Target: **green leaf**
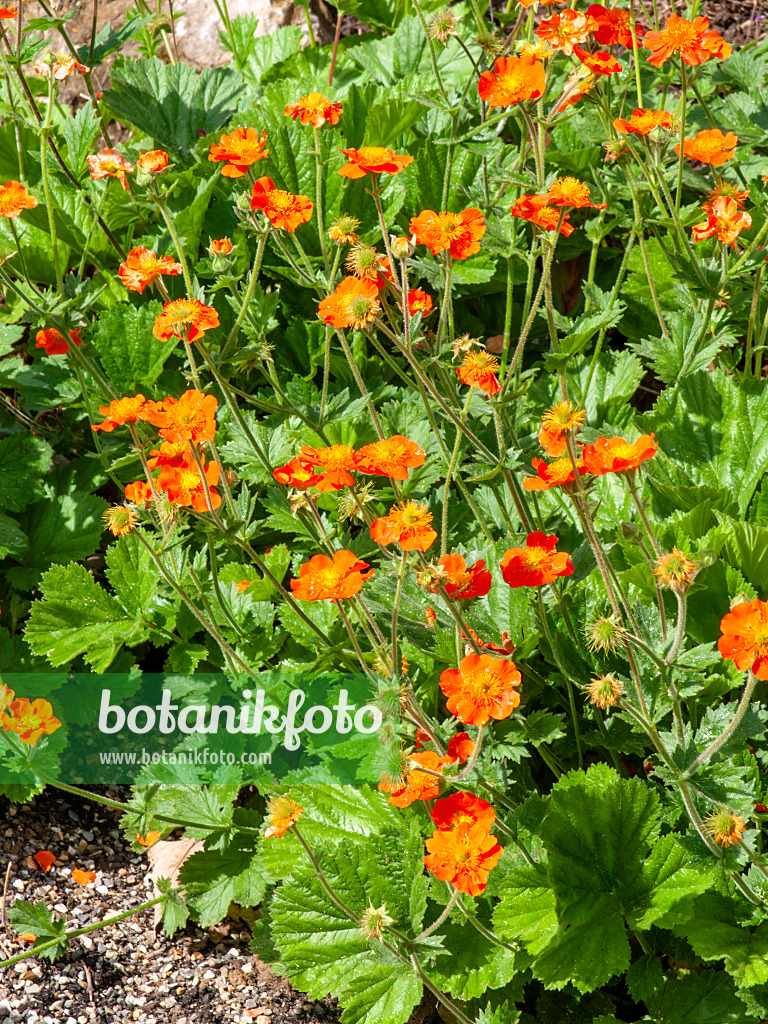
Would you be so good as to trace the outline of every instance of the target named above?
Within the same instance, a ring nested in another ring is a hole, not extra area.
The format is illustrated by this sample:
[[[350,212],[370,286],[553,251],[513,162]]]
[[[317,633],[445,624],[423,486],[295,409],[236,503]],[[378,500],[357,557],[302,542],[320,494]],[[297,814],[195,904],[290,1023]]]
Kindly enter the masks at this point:
[[[421,999],[422,985],[410,964],[403,965],[379,945],[366,940],[360,929],[329,897],[318,881],[311,866],[303,864],[276,892],[271,905],[272,932],[289,980],[312,998],[319,998],[332,990],[344,1008],[342,1024],[406,1024],[413,1008]],[[323,857],[323,871],[333,889],[354,914],[360,916],[372,900],[372,891],[369,879],[370,863],[375,854],[375,842],[366,848],[352,847]],[[378,899],[381,891],[377,884],[375,891]]]
[[[494,912],[494,931],[503,938],[521,942],[529,953],[536,955],[544,949],[557,933],[558,923],[555,905],[555,896],[544,866],[537,865],[512,870],[503,881],[500,900]]]
[[[196,915],[200,927],[206,928],[218,923],[226,916],[231,902],[246,907],[256,906],[260,903],[271,881],[248,837],[242,837],[242,845],[234,845],[222,850],[207,850],[196,853],[183,864],[180,873],[180,881],[187,891],[187,902]]]
[[[156,592],[160,572],[148,551],[133,532],[120,539],[108,549],[106,560],[107,564],[106,575],[120,603],[130,615],[147,614]]]
[[[62,131],[67,147],[68,165],[77,177],[86,167],[86,158],[92,151],[94,142],[100,131],[100,125],[99,120],[91,104],[86,104],[78,110],[74,116],[66,118],[62,126]]]
[[[102,28],[97,34],[94,42],[93,57],[90,56],[90,46],[79,47],[78,54],[79,60],[96,66],[108,56],[120,49],[129,39],[138,34],[141,29],[152,20],[153,14],[130,17],[115,31],[109,23]]]
[[[633,907],[627,909],[627,920],[633,929],[647,930],[681,900],[700,893],[712,886],[715,876],[715,866],[708,871],[688,866],[688,856],[671,833],[658,839],[642,867],[644,892]]]
[[[0,513],[0,559],[6,555],[18,556],[28,549],[28,538],[20,528],[18,522],[9,516]]]
[[[644,892],[643,857],[658,831],[658,796],[639,780],[620,779],[612,769],[599,763],[584,773],[576,770],[561,778],[552,790],[540,835],[549,854],[549,877],[556,900],[560,931],[541,953],[534,967],[535,974],[550,987],[561,987],[570,981],[582,991],[591,991],[628,966],[631,952],[625,931],[624,912]]]
[[[184,927],[189,917],[190,910],[186,902],[176,889],[172,887],[170,879],[162,877],[156,881],[157,890],[167,898],[162,905],[163,915],[162,920],[165,933],[171,938],[178,930]]]
[[[9,912],[9,919],[12,926],[21,934],[28,933],[37,936],[36,946],[52,940],[58,940],[56,945],[38,955],[46,959],[53,961],[63,954],[67,947],[67,941],[64,937],[66,930],[66,919],[62,917],[55,920],[43,901],[35,903],[24,900],[17,900]]]
[[[139,642],[145,631],[135,623],[133,617],[127,617],[117,600],[100,587],[84,567],[76,563],[65,566],[56,566],[44,574],[40,585],[43,596],[42,600],[34,602],[25,629],[26,639],[34,653],[46,656],[51,665],[55,667],[70,662],[81,653],[96,672],[104,672],[112,662],[120,648],[125,642]]]
[[[101,313],[97,321],[94,340],[101,361],[113,385],[121,394],[132,395],[140,392],[141,388],[149,388],[158,378],[165,362],[174,350],[171,342],[159,342],[152,334],[155,317],[162,312],[161,303],[153,300],[139,307],[132,306],[127,303],[120,303]]]
[[[40,479],[51,467],[52,453],[51,446],[41,438],[25,432],[14,432],[0,440],[0,463],[3,468],[3,485],[0,489],[0,508],[12,511],[17,511],[25,507],[40,494]]]
[[[750,1019],[735,992],[733,981],[725,973],[712,971],[692,972],[679,976],[671,969],[665,976],[659,960],[655,956],[646,955],[632,965],[627,976],[627,983],[631,994],[636,1001],[642,1001],[653,1016],[655,1024],[749,1024]]]
[[[735,519],[721,512],[715,511],[720,526],[713,539],[722,539],[723,545],[722,554],[730,565],[739,570],[745,579],[760,591],[763,597],[768,577],[768,521],[763,521],[746,523]]]
[[[724,345],[730,347],[736,340],[732,334],[725,332],[709,332],[710,323],[700,315],[695,316],[692,322],[681,314],[671,314],[667,320],[670,331],[670,338],[645,338],[637,348],[638,353],[646,358],[659,379],[668,384],[674,384],[685,375],[706,369]]]
[[[21,586],[30,586],[36,584],[40,573],[52,564],[63,564],[83,559],[93,554],[100,542],[103,532],[101,515],[108,505],[101,497],[76,492],[36,501],[25,516],[25,525],[30,545],[19,559],[25,570],[13,569],[8,571]]]
[[[104,94],[103,101],[121,120],[143,131],[173,153],[187,157],[198,138],[199,129],[207,134],[218,129],[234,112],[237,100],[246,87],[231,68],[208,68],[198,74],[187,64],[164,65],[158,58],[136,60],[118,57],[111,68],[112,89]]]

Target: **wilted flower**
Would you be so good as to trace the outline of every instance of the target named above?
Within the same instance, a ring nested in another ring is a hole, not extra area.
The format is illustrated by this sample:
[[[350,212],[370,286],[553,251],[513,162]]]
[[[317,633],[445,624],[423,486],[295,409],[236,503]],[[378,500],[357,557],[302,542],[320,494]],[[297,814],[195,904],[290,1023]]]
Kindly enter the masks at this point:
[[[612,675],[601,675],[591,680],[587,690],[591,703],[602,710],[615,706],[624,691],[623,684]]]

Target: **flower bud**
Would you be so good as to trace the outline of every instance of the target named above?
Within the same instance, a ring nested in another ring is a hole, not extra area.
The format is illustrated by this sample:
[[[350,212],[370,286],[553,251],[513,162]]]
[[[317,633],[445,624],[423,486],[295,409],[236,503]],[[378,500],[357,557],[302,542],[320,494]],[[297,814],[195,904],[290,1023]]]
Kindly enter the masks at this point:
[[[415,251],[415,246],[411,238],[403,236],[390,236],[390,242],[392,251],[395,256],[400,259],[406,259],[412,256]]]
[[[389,916],[386,912],[387,905],[385,901],[379,908],[374,908],[372,903],[365,909],[361,917],[360,926],[361,930],[366,938],[370,940],[379,939],[383,931],[389,926],[393,924],[395,919]]]

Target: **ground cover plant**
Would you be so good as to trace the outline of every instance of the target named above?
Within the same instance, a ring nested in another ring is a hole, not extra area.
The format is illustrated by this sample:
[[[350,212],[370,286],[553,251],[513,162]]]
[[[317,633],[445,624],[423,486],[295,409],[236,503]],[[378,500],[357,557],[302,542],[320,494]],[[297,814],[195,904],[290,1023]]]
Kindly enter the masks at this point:
[[[109,677],[126,700],[139,692],[142,672],[165,672],[183,699],[220,676],[242,693],[272,671],[363,675],[384,723],[375,744],[352,741],[277,781],[266,768],[252,781],[231,765],[173,768],[139,778],[125,804],[94,790],[83,794],[117,808],[137,849],[179,832],[204,844],[157,893],[167,931],[222,920],[232,903],[260,909],[252,948],[310,996],[337,995],[345,1022],[404,1023],[428,991],[445,1021],[721,1024],[768,1018],[768,881],[764,683],[768,676],[768,398],[762,377],[768,327],[765,262],[768,108],[766,43],[733,51],[696,5],[662,20],[640,0],[615,5],[513,2],[490,17],[478,5],[373,0],[338,7],[363,17],[371,30],[330,47],[302,46],[298,27],[256,39],[254,19],[222,17],[221,41],[232,61],[200,73],[176,61],[171,24],[143,6],[78,50],[52,7],[31,21],[18,6],[0,8],[4,89],[0,105],[0,415],[3,479],[0,487],[2,795],[27,801],[49,784],[81,793],[58,773],[67,741]],[[17,899],[9,921],[29,947],[15,956],[58,957],[82,931],[46,907]],[[132,39],[144,55],[113,60],[110,89],[94,94],[88,73]],[[59,102],[59,90],[78,75],[89,98],[74,114]]]

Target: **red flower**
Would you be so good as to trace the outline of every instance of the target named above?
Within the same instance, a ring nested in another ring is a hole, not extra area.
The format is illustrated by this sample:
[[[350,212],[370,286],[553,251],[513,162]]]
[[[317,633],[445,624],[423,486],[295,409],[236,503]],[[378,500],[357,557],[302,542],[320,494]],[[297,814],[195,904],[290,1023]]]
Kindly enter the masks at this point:
[[[493,658],[489,655],[470,654],[462,660],[458,669],[450,669],[443,672],[440,678],[440,686],[447,699],[447,709],[464,723],[478,726],[486,724],[490,718],[501,720],[507,718],[520,703],[520,696],[516,688],[520,685],[521,676],[513,661]]]
[[[431,210],[424,211],[417,217],[411,219],[409,229],[411,235],[415,236],[417,243],[426,245],[434,256],[447,249],[453,258],[463,260],[480,251],[480,239],[485,233],[486,227],[481,210],[471,208],[457,214],[443,212],[439,214]]]
[[[36,335],[36,348],[44,348],[46,355],[56,355],[68,353],[70,345],[59,331],[53,328],[49,328],[38,331]],[[79,331],[70,330],[69,333],[71,343],[77,346],[82,345],[82,340],[79,336]]]
[[[566,457],[549,464],[537,458],[532,459],[533,467],[537,475],[533,477],[526,477],[523,481],[523,487],[527,490],[547,490],[554,486],[561,486],[573,483],[575,479],[573,465],[570,458]],[[578,459],[576,465],[580,477],[587,472],[583,459]]]
[[[677,52],[686,64],[695,66],[706,62],[713,57],[726,58],[731,55],[731,47],[715,30],[709,30],[709,19],[705,17],[696,17],[692,23],[673,14],[667,20],[663,30],[647,32],[643,40],[644,46],[653,51],[647,62],[658,68]]]
[[[391,149],[375,146],[366,146],[359,149],[340,150],[348,162],[340,169],[338,173],[348,178],[355,179],[361,178],[370,173],[378,174],[382,173],[393,174],[400,173],[413,162],[413,157],[409,155],[397,155]]]
[[[543,94],[545,87],[545,74],[543,65],[532,56],[527,54],[519,57],[501,57],[496,60],[493,71],[482,72],[478,84],[478,92],[481,99],[493,106],[507,107],[515,103],[538,98]]]
[[[433,302],[431,296],[422,290],[418,289],[411,289],[408,294],[408,314],[412,317],[420,312],[422,316],[426,316],[433,310]]]
[[[591,4],[587,10],[587,16],[591,18],[593,23],[593,34],[596,41],[605,46],[621,45],[633,49],[633,35],[638,38],[638,46],[647,29],[635,21],[634,32],[631,25],[629,12],[618,7],[606,8],[599,4]]]
[[[473,566],[467,567],[465,560],[461,555],[452,554],[441,557],[438,564],[442,568],[446,578],[444,585],[446,592],[455,600],[460,599],[465,600],[485,596],[491,590],[492,578],[490,571],[485,569],[485,562],[481,560],[476,562]]]
[[[549,231],[555,231],[560,220],[560,213],[548,205],[548,201],[545,196],[524,194],[510,207],[511,217],[523,219],[536,226]],[[571,214],[566,213],[562,219],[560,231],[563,237],[567,237],[573,233],[574,227],[568,223]]]
[[[9,219],[19,216],[26,209],[33,209],[38,205],[38,201],[28,193],[25,187],[15,180],[0,186],[0,216]]]
[[[221,135],[220,143],[211,145],[208,160],[215,162],[225,162],[222,172],[223,177],[238,178],[244,176],[250,166],[269,155],[269,150],[264,148],[267,140],[266,131],[262,131],[261,139],[254,128],[237,128],[231,135]]]
[[[356,555],[346,549],[334,552],[333,559],[323,554],[316,555],[300,567],[298,579],[291,579],[290,584],[294,597],[298,600],[316,601],[321,600],[337,600],[352,597],[362,589],[363,582],[372,577],[375,571],[366,563],[358,560]]]
[[[622,71],[622,67],[616,59],[611,56],[607,51],[599,51],[595,53],[590,53],[578,45],[574,45],[574,53],[584,66],[593,74],[605,75],[609,76]]]
[[[329,98],[318,92],[313,92],[301,97],[293,103],[286,106],[284,113],[295,121],[299,119],[302,125],[309,124],[316,128],[320,127],[324,124],[336,125],[339,121],[342,111],[341,104],[331,102]]]
[[[437,538],[437,533],[430,527],[433,517],[426,506],[409,500],[391,508],[389,515],[377,519],[371,524],[370,533],[373,540],[383,546],[396,542],[405,551],[413,550],[426,551]]]
[[[451,737],[447,747],[446,758],[454,762],[465,763],[473,754],[475,747],[475,743],[466,732],[460,732]]]
[[[201,512],[209,511],[205,486],[195,459],[191,453],[186,451],[162,463],[156,483],[158,488],[166,492],[170,502],[186,507],[192,507]],[[215,488],[220,476],[221,468],[217,461],[205,465],[205,457],[202,453],[200,457],[211,498],[211,506],[215,511],[221,504],[221,498]]]
[[[438,800],[434,805],[430,813],[435,826],[442,831],[449,831],[462,826],[469,828],[480,825],[487,833],[491,830],[496,818],[495,811],[490,803],[468,792],[452,793],[448,798]],[[465,732],[459,736],[467,736]]]
[[[291,233],[295,232],[298,226],[309,221],[312,217],[313,203],[305,195],[294,195],[286,191],[277,189],[272,179],[268,177],[260,177],[254,185],[252,191],[251,209],[261,209],[274,227],[281,228]]]
[[[407,480],[409,468],[417,468],[423,465],[426,457],[425,452],[418,445],[401,435],[394,436],[365,446],[355,453],[355,468],[363,473],[384,476],[397,480]]]
[[[99,411],[105,418],[104,422],[92,425],[93,430],[101,430],[107,433],[113,432],[115,428],[128,422],[136,422],[144,419],[144,404],[146,400],[142,393],[135,396],[112,400],[107,407],[100,406]]]
[[[354,484],[354,479],[351,474],[357,467],[355,457],[355,453],[351,446],[340,444],[335,444],[330,447],[315,449],[309,446],[303,446],[300,452],[299,459],[305,466],[325,470],[322,475],[318,474],[318,480],[311,485],[316,487],[323,492],[335,491]]]
[[[131,250],[123,263],[119,266],[119,277],[124,286],[128,289],[142,293],[145,287],[153,284],[155,278],[164,275],[180,275],[183,269],[180,263],[175,262],[172,257],[167,256],[157,257],[154,251],[143,246],[139,246]]]
[[[718,649],[724,658],[732,661],[741,672],[750,669],[758,679],[768,679],[768,602],[756,599],[750,602],[742,602],[734,605],[721,621],[720,627],[722,635],[718,642]]]
[[[319,303],[318,316],[325,323],[338,328],[351,327],[361,330],[376,319],[381,308],[378,299],[379,289],[376,282],[365,278],[360,279],[354,276],[350,276],[343,279],[336,288],[333,294]]]
[[[582,454],[586,471],[597,476],[615,472],[635,471],[641,463],[655,456],[659,446],[654,439],[654,434],[642,436],[632,444],[619,437],[608,438],[599,437],[594,444],[584,446]]]
[[[125,497],[127,501],[137,505],[143,505],[153,498],[152,487],[145,481],[135,481],[125,486]]]
[[[460,892],[475,896],[482,894],[486,887],[490,870],[495,867],[504,850],[497,844],[495,836],[491,835],[479,824],[469,828],[461,826],[451,831],[437,831],[425,841],[428,854],[424,859],[425,866],[438,878],[449,882]]]
[[[558,539],[555,535],[546,535],[539,530],[528,535],[525,548],[513,548],[506,552],[501,563],[502,576],[507,584],[514,588],[522,586],[539,586],[551,583],[559,577],[573,574],[574,568],[568,554],[555,550]]]
[[[273,476],[276,481],[287,486],[302,490],[315,486],[322,477],[320,474],[315,473],[314,468],[303,462],[298,458],[294,458],[287,463],[273,470]]]
[[[162,314],[155,319],[153,330],[154,336],[163,342],[173,337],[184,338],[186,329],[186,339],[191,342],[203,336],[204,331],[218,327],[219,321],[217,311],[196,299],[180,298],[164,305]]]
[[[499,361],[487,351],[476,351],[466,353],[461,365],[457,369],[457,373],[462,382],[471,387],[475,387],[492,396],[501,392],[501,386],[495,374],[499,368]]]

